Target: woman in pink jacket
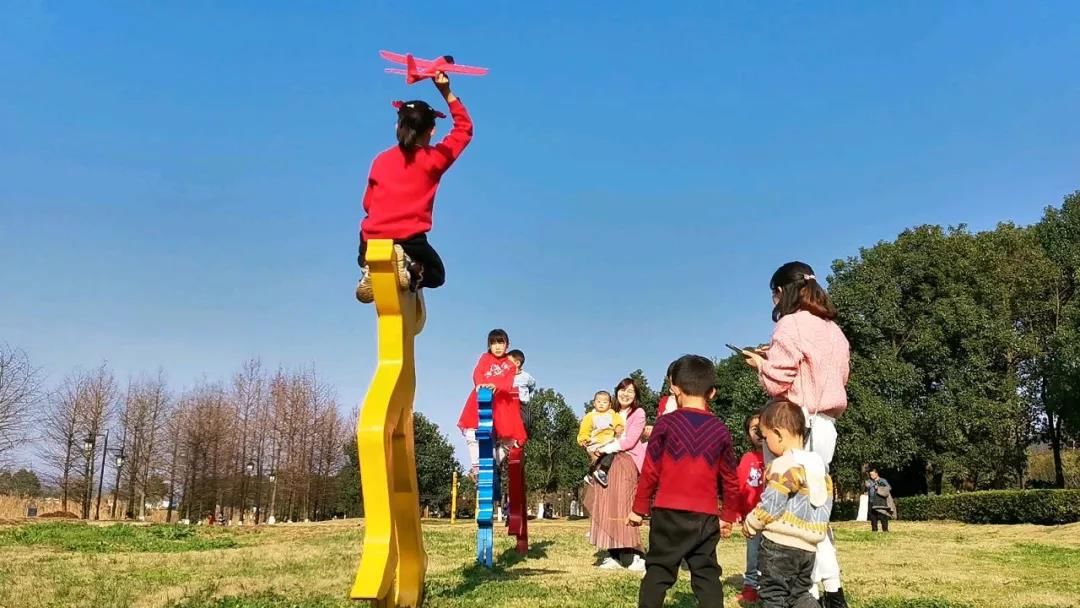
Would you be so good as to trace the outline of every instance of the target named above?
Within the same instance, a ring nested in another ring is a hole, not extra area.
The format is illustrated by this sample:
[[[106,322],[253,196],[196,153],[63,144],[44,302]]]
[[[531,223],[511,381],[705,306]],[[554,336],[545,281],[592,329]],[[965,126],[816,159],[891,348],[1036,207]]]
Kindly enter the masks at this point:
[[[773,398],[781,398],[801,406],[808,419],[806,449],[817,453],[828,466],[834,457],[837,440],[836,420],[847,408],[846,386],[849,374],[849,343],[835,320],[838,310],[818,281],[811,266],[801,262],[790,262],[780,267],[774,274],[770,282],[774,307],[772,316],[776,323],[769,347],[756,352],[743,351],[748,364],[757,369],[762,388]],[[830,537],[819,544],[814,573],[815,586],[811,591],[817,598],[816,582],[821,582],[826,592],[822,602],[824,608],[846,608],[847,604],[841,586],[839,566],[834,545]]]
[[[644,461],[646,444],[642,442],[646,419],[645,412],[639,403],[637,386],[631,378],[625,378],[615,387],[616,409],[625,418],[626,424],[623,433],[617,440],[600,449],[604,452],[616,454],[608,474],[609,482],[607,488],[595,483],[586,487],[585,501],[591,520],[589,540],[597,549],[608,550],[608,555],[598,567],[607,570],[620,570],[624,568],[636,572],[645,572],[644,552],[639,528],[627,525],[626,521],[631,511],[640,471]]]

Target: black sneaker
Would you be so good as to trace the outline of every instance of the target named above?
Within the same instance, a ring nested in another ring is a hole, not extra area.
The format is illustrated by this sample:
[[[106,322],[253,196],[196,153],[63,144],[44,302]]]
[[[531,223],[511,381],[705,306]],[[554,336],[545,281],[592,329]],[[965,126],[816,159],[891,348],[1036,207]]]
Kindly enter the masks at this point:
[[[598,470],[593,473],[593,475],[603,488],[608,486],[608,477],[607,473],[601,470]]]

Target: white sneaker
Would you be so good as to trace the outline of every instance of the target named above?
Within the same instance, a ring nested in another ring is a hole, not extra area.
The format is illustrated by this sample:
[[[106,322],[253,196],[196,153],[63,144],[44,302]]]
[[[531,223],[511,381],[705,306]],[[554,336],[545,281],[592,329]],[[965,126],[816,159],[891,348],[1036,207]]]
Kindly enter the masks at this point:
[[[622,570],[623,568],[621,564],[616,560],[610,557],[606,557],[598,567],[598,569],[605,570]]]
[[[642,557],[638,555],[634,555],[633,563],[626,569],[633,572],[642,573],[646,572],[646,562]]]

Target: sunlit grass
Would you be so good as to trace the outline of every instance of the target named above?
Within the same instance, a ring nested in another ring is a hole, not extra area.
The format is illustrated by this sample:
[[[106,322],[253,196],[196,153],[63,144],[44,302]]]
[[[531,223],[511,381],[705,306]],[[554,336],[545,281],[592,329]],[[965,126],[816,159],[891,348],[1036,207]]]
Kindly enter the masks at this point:
[[[332,608],[356,605],[346,599],[359,556],[363,525],[356,520],[316,524],[224,529],[131,526],[97,527],[74,522],[0,527],[0,607],[117,606],[193,608]],[[837,534],[850,604],[855,608],[1062,608],[1080,605],[1080,579],[1071,574],[1080,566],[1080,525],[1053,527],[1025,526],[976,526],[951,523],[895,523],[891,534],[870,534],[863,524],[841,524]],[[629,572],[603,572],[595,569],[596,552],[584,539],[587,522],[530,522],[531,552],[523,558],[514,553],[511,539],[499,534],[496,543],[497,566],[491,571],[473,565],[475,527],[469,523],[426,522],[425,541],[430,558],[425,605],[433,607],[603,607],[635,605],[640,577]],[[723,567],[729,608],[742,576],[744,541],[735,539],[721,543],[718,553]],[[669,595],[670,606],[696,606],[685,574]]]

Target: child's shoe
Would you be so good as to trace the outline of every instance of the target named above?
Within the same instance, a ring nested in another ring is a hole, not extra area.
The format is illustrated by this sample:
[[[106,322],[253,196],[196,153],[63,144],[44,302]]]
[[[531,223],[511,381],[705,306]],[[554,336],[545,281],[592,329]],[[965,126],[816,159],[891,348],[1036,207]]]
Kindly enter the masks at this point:
[[[759,602],[760,598],[757,590],[748,586],[744,586],[740,594],[735,599],[740,603],[749,604]]]
[[[587,474],[583,479],[584,483],[587,485],[593,485],[593,481],[594,479],[592,474]]]
[[[411,259],[405,253],[401,245],[395,244],[394,248],[396,256],[396,266],[397,270],[399,287],[403,289],[411,288],[412,276],[409,269],[412,265]]]
[[[632,561],[631,565],[627,567],[627,570],[633,572],[642,573],[646,572],[646,563],[644,559],[639,555],[635,554]]]
[[[593,475],[600,484],[601,486],[606,488],[608,485],[608,477],[607,473],[601,470],[598,470],[593,473]]]
[[[356,297],[359,302],[366,304],[372,303],[374,300],[374,292],[371,284],[369,271],[367,267],[364,267],[362,271],[362,276],[356,288]]]

